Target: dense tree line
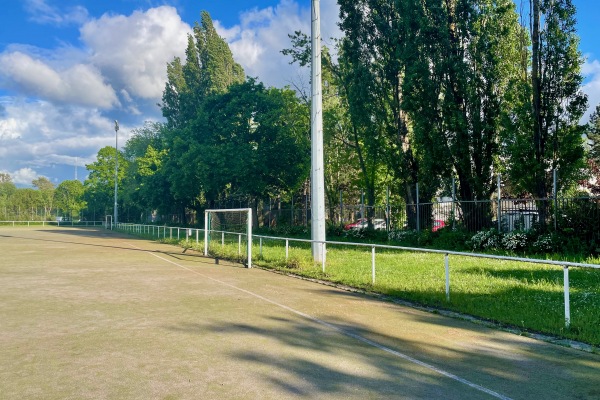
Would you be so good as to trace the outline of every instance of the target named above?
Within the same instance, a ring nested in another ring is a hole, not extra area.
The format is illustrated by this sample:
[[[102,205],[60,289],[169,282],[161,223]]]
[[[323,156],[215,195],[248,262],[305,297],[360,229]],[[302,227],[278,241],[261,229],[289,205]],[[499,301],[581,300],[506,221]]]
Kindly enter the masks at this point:
[[[415,203],[418,183],[421,202],[447,192],[454,179],[458,200],[475,205],[462,216],[470,227],[483,228],[491,222],[492,208],[486,201],[498,190],[496,176],[501,173],[511,183],[503,188],[506,195],[543,199],[551,196],[553,170],[559,170],[563,190],[583,182],[598,169],[599,118],[597,109],[586,127],[578,123],[587,107],[587,99],[581,91],[583,58],[579,52],[572,0],[532,0],[518,8],[513,0],[339,0],[341,37],[333,51],[323,48],[323,73],[326,197],[331,205],[337,204],[340,189],[357,197],[362,190],[367,204],[372,206],[383,198],[382,188],[389,186],[397,201],[407,205]],[[137,129],[119,156],[119,202],[131,219],[147,218],[150,213],[192,215],[225,199],[237,198],[258,208],[260,199],[276,197],[285,200],[309,186],[309,98],[302,90],[268,88],[255,79],[246,77],[242,67],[236,63],[226,42],[217,34],[209,14],[205,12],[189,37],[184,59],[176,58],[166,66],[168,78],[160,106],[166,122],[149,123]],[[99,215],[112,213],[115,148],[101,148],[96,161],[89,165],[82,201]],[[291,36],[291,48],[282,51],[303,66],[310,62],[310,40],[298,31]],[[582,135],[591,139],[592,149],[586,154]],[[547,210],[541,202],[539,208],[542,223]],[[409,219],[415,219],[415,209],[407,208]]]
[[[85,209],[86,203],[83,198],[84,191],[83,184],[77,180],[62,181],[56,188],[46,177],[41,177],[32,181],[33,188],[17,188],[9,174],[0,172],[0,220],[55,220],[58,216],[65,219],[80,218],[80,212]]]

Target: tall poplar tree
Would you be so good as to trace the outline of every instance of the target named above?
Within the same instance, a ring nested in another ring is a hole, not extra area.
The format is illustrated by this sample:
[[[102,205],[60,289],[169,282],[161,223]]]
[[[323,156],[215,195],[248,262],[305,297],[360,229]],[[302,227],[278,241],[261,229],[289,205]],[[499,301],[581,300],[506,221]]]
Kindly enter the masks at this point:
[[[412,140],[416,156],[420,163],[423,176],[456,177],[458,186],[457,195],[463,203],[462,211],[465,224],[471,229],[480,229],[491,222],[491,209],[488,202],[477,202],[477,200],[488,200],[495,189],[496,181],[494,177],[500,139],[502,115],[509,108],[510,78],[519,68],[519,55],[514,44],[518,40],[520,28],[512,0],[427,0],[422,2],[411,2],[407,16],[407,26],[411,51],[407,53],[407,72],[404,81],[404,97],[403,106],[409,115],[413,132]]]
[[[197,170],[193,164],[199,158],[194,152],[198,150],[198,144],[206,140],[208,133],[204,117],[204,108],[209,97],[213,95],[225,93],[231,85],[243,83],[245,79],[243,68],[234,61],[232,54],[225,40],[219,36],[208,13],[202,11],[200,24],[196,23],[192,34],[188,36],[185,61],[177,58],[167,65],[167,81],[163,95],[161,107],[163,114],[168,121],[164,135],[168,151],[162,164],[165,175],[169,177],[174,201],[179,205],[179,214],[184,214],[186,207],[199,208],[203,191],[200,177],[194,172]]]
[[[585,128],[579,125],[579,121],[587,107],[587,96],[581,91],[582,81],[581,69],[583,59],[578,49],[579,40],[576,32],[575,7],[571,0],[531,0],[530,7],[531,62],[530,71],[525,71],[530,81],[523,88],[529,109],[529,114],[515,114],[512,121],[516,121],[515,138],[507,147],[507,155],[510,177],[519,189],[530,193],[540,200],[550,196],[553,184],[553,170],[559,170],[559,177],[562,182],[576,181],[584,164],[584,151],[582,137]],[[548,202],[540,201],[538,207],[542,227],[546,222]]]

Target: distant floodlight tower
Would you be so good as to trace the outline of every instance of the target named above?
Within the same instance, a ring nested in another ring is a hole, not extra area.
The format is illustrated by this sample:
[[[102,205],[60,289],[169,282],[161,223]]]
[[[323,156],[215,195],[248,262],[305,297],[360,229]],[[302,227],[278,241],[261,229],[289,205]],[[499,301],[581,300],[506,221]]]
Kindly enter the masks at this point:
[[[311,29],[312,57],[311,70],[312,74],[311,85],[311,165],[311,237],[313,241],[325,242],[325,218],[323,142],[322,96],[321,53],[320,8],[320,0],[312,0],[312,20]],[[323,250],[324,246],[320,243],[312,243],[312,250],[313,258],[315,262],[323,262],[324,258]]]
[[[118,183],[118,137],[119,125],[117,120],[115,120],[115,127],[114,125],[115,133],[115,174],[114,197],[114,225],[116,229],[118,219],[117,199]]]

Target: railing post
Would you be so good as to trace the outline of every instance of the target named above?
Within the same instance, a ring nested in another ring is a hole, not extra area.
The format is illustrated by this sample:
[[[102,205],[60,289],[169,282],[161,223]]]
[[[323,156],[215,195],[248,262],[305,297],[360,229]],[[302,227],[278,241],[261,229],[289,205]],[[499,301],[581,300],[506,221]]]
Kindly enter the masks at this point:
[[[446,300],[449,301],[450,299],[450,282],[449,261],[449,254],[446,253],[444,259],[445,257],[445,284]]]
[[[196,245],[200,244],[199,243],[199,229],[196,229]]]
[[[570,327],[570,305],[569,282],[569,270],[568,266],[565,265],[563,268],[564,272],[564,294],[565,316],[565,327],[568,328]]]
[[[285,258],[287,262],[289,255],[289,241],[290,240],[286,239],[285,244]]]
[[[222,248],[224,245],[224,238],[225,232],[220,232],[222,233],[221,238],[222,239],[221,242]]]
[[[262,238],[263,237],[259,238],[259,256],[262,257],[262,249],[263,243]]]
[[[323,273],[325,272],[326,260],[326,243],[324,242],[321,243],[322,247],[322,269]]]
[[[238,256],[242,255],[241,254],[241,236],[243,235],[239,234],[238,237]]]
[[[375,261],[376,249],[373,245],[372,250],[372,272],[372,284],[375,284],[375,277],[376,271],[375,273],[376,266]]]

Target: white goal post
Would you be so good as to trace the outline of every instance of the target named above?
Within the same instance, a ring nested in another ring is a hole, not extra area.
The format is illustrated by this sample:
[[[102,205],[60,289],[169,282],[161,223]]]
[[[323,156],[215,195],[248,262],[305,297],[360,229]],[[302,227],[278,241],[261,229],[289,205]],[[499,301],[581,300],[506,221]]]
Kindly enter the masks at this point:
[[[213,209],[205,210],[204,248],[204,255],[208,257],[209,244],[211,240],[211,236],[215,234],[221,234],[222,239],[226,235],[237,234],[241,241],[242,236],[246,236],[247,240],[247,267],[252,268],[252,208],[241,208],[239,209]]]

